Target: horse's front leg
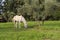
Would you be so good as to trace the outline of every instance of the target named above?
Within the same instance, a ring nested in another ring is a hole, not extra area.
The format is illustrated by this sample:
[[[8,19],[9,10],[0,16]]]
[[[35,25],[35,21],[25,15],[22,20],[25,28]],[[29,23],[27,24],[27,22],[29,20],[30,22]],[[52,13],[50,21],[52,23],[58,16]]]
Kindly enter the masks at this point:
[[[20,25],[20,20],[19,23],[19,28],[21,28]]]

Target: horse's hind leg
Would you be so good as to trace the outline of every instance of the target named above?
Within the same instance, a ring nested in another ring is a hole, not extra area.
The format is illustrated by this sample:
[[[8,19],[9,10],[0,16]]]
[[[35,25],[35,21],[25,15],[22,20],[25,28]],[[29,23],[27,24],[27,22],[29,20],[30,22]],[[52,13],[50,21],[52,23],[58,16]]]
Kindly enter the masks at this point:
[[[16,27],[17,29],[17,22],[15,21],[13,21],[15,29]]]
[[[14,23],[16,23],[15,26],[17,29],[17,22]]]

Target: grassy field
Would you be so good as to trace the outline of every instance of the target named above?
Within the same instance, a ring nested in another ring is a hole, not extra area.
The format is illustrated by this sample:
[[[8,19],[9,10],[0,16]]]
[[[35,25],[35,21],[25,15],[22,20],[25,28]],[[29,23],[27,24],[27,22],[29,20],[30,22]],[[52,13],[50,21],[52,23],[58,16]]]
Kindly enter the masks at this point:
[[[18,29],[14,28],[14,26],[12,22],[3,23],[0,23],[0,40],[60,40],[60,21],[45,21],[44,25],[42,26],[43,25],[39,26],[38,27],[37,22],[31,21],[29,22],[28,23],[28,28],[26,30],[23,26],[23,24],[21,24],[21,28],[19,29],[20,28],[16,28]]]

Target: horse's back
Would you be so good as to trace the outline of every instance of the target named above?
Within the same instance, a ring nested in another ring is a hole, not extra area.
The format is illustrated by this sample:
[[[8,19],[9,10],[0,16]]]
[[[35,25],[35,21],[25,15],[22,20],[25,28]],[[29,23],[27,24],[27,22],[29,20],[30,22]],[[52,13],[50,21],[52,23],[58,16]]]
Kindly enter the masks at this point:
[[[13,20],[17,21],[21,21],[22,17],[23,16],[19,16],[17,15],[13,17]]]

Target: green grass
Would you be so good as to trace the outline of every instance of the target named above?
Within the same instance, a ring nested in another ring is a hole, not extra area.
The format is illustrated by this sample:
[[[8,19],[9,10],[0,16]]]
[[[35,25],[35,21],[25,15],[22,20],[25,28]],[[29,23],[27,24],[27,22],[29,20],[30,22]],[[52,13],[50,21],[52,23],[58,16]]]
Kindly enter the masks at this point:
[[[39,26],[38,27],[37,22],[31,21],[29,22],[28,23],[28,28],[26,30],[23,26],[23,24],[21,24],[21,28],[19,29],[20,28],[16,28],[18,29],[14,28],[14,26],[12,22],[3,23],[0,23],[0,40],[60,40],[60,21],[45,21],[44,25],[42,26],[43,25]],[[38,23],[39,25],[39,22]],[[41,23],[42,23],[42,22],[41,21]]]

